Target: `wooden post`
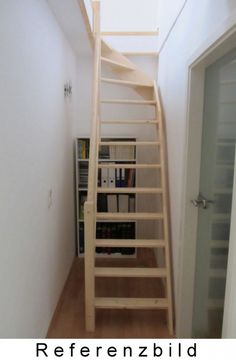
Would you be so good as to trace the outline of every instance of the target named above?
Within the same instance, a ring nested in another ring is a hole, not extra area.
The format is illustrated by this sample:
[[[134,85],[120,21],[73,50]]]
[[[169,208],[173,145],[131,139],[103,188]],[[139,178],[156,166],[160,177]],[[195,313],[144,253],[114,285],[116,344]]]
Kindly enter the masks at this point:
[[[95,288],[94,267],[95,245],[95,212],[94,203],[90,202],[86,202],[84,206],[85,222],[85,312],[86,326],[86,330],[92,332],[95,330],[95,308],[94,304],[95,298]]]
[[[100,1],[93,1],[94,21],[94,36],[95,40],[94,57],[94,82],[93,105],[92,126],[92,130],[90,138],[90,154],[89,161],[88,184],[88,196],[84,206],[85,246],[85,314],[86,330],[92,333],[95,329],[95,253],[96,225],[97,195],[97,184],[98,162],[99,127],[100,89],[101,46],[100,31]]]

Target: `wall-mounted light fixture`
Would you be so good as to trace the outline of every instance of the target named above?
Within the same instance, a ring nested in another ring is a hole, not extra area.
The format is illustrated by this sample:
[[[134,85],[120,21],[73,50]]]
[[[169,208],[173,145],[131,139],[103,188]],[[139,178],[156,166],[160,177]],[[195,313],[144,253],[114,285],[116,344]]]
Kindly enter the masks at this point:
[[[72,95],[72,85],[70,81],[69,81],[65,83],[64,86],[64,94],[65,98],[69,97],[69,99]]]

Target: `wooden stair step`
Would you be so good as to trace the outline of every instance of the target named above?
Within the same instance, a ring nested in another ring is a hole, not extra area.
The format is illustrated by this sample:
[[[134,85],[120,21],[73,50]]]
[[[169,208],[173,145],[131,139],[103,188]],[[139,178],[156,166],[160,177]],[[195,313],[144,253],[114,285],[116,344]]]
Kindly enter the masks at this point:
[[[103,164],[98,164],[98,168],[108,168],[117,169],[121,168],[126,169],[160,169],[161,167],[161,165],[159,164],[133,164],[115,163],[101,163]]]
[[[139,248],[164,248],[166,244],[164,240],[150,239],[138,239],[140,240],[134,239],[96,239],[95,242],[96,247],[109,247],[114,248],[118,247]]]
[[[167,272],[166,268],[138,268],[118,267],[95,267],[95,276],[98,277],[133,277],[148,278],[165,277],[167,276]]]
[[[160,146],[160,142],[158,141],[103,141],[99,143],[99,146]]]
[[[97,220],[158,220],[163,219],[163,213],[107,213],[97,212],[96,216]]]
[[[149,88],[153,87],[153,83],[140,83],[132,81],[123,80],[110,78],[101,78],[101,82],[103,82],[109,84],[119,85],[123,86],[138,87],[149,87]]]
[[[155,120],[103,120],[102,119],[101,124],[108,125],[155,125],[159,124],[159,121]]]
[[[162,188],[151,188],[125,187],[118,187],[114,188],[108,187],[100,187],[96,189],[98,193],[109,193],[120,194],[118,193],[127,194],[127,193],[134,194],[138,193],[141,194],[160,194],[164,191],[163,190]]]
[[[135,70],[134,66],[125,64],[117,61],[112,60],[106,57],[101,57],[101,60],[102,62],[107,64],[114,68],[119,70],[130,71]]]
[[[167,309],[168,307],[168,300],[164,298],[108,298],[99,297],[95,298],[95,307],[99,309],[145,309],[149,310],[154,309]]]
[[[133,125],[155,125],[159,124],[159,121],[155,120],[113,120],[115,121],[109,120],[105,120],[101,121],[101,124],[112,125],[117,125],[119,124],[124,125],[128,124]]]
[[[152,100],[146,101],[148,100],[138,100],[116,99],[104,99],[100,101],[102,102],[100,103],[109,104],[125,104],[142,105],[156,105],[156,101]]]
[[[125,56],[143,56],[158,57],[159,55],[159,53],[157,52],[137,52],[125,51],[121,53]]]

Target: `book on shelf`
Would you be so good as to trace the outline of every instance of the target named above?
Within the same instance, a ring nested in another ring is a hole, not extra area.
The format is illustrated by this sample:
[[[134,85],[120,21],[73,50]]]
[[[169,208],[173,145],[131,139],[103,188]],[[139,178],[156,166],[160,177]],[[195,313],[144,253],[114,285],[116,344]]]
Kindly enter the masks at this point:
[[[97,211],[100,212],[107,212],[108,210],[107,195],[105,194],[98,194],[97,199]]]
[[[98,186],[104,187],[106,188],[111,187],[109,188],[120,187],[134,187],[135,185],[135,169],[113,169],[103,168],[99,170],[98,181]]]
[[[109,181],[109,169],[107,168],[102,168],[101,171],[101,179],[100,184],[101,182],[101,187],[108,187]]]
[[[80,194],[80,201],[79,216],[79,220],[84,220],[84,205],[87,200],[87,194],[82,194],[84,193]]]
[[[122,160],[131,160],[131,161],[135,159],[135,148],[134,146],[124,145],[122,146],[116,146],[115,155],[115,159]]]
[[[119,212],[124,213],[130,212],[129,211],[129,195],[122,194],[118,196],[119,206]]]
[[[118,199],[117,195],[116,195],[111,194],[107,195],[107,208],[108,212],[114,213],[118,212]]]
[[[88,184],[88,163],[80,163],[79,166],[79,171],[78,169],[79,175],[79,188],[87,188]]]
[[[130,196],[129,199],[129,212],[134,213],[135,211],[135,196]]]
[[[105,145],[100,148],[99,153],[99,159],[124,160],[136,161],[135,160],[135,155],[136,157],[135,150],[135,146],[126,145],[115,145],[115,141],[114,140],[114,145]],[[115,140],[119,141],[119,138]],[[125,140],[124,143],[125,144]]]
[[[117,169],[114,169],[110,168],[112,169],[107,169],[108,171],[108,187],[113,188],[115,188],[116,184],[116,172],[115,170]]]
[[[81,159],[88,159],[89,157],[89,139],[79,139],[78,142],[78,158]]]
[[[99,159],[110,159],[110,147],[108,146],[101,146],[99,150]]]
[[[124,243],[125,243],[125,239],[135,239],[135,224],[133,223],[99,223],[97,224],[96,235],[97,239],[124,239]],[[111,248],[107,247],[103,248],[97,247],[96,250],[97,253],[101,253],[110,254],[119,253],[125,255],[131,255],[135,253],[135,248],[127,248],[123,247]]]
[[[82,254],[84,253],[84,223],[79,223],[79,253]]]
[[[100,212],[111,212],[111,213],[115,212],[126,213],[131,212],[135,212],[135,197],[134,195],[126,194],[98,194],[97,207],[97,211]]]

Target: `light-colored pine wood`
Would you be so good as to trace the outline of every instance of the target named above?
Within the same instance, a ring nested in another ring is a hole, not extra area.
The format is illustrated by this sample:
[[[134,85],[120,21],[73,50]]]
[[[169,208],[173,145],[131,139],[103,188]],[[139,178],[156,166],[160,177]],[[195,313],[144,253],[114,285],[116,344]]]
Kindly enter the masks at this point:
[[[159,56],[158,52],[136,52],[126,51],[121,53],[125,56],[138,56],[153,57],[157,57]]]
[[[98,167],[100,169],[105,168],[118,169],[116,168],[131,169],[160,169],[161,167],[161,165],[159,164],[133,164],[115,163],[111,163],[113,164],[107,163],[101,163],[103,164],[99,164]]]
[[[95,267],[95,243],[94,239],[96,231],[95,230],[95,225],[94,216],[95,210],[94,203],[86,201],[84,206],[85,222],[85,272],[85,304],[86,304],[85,308],[86,330],[93,332],[95,329],[95,310],[94,306],[95,292],[95,275],[94,271]]]
[[[167,271],[166,286],[166,290],[168,302],[168,310],[167,315],[169,331],[172,336],[174,332],[173,308],[172,275],[171,258],[170,235],[170,210],[169,206],[170,201],[169,199],[168,176],[168,160],[167,151],[166,134],[165,129],[164,118],[160,96],[157,89],[156,83],[154,81],[154,97],[157,103],[156,112],[156,118],[160,120],[159,127],[159,139],[162,144],[160,148],[160,159],[162,167],[161,176],[161,182],[163,190],[163,212],[164,216],[163,220],[164,230],[164,238],[166,242],[166,251],[165,258]]]
[[[103,141],[99,143],[100,148],[102,146],[137,146],[160,146],[160,142],[158,141],[135,141],[137,142],[129,141]]]
[[[98,277],[141,277],[148,278],[161,277],[165,277],[167,273],[165,268],[133,268],[121,267],[117,268],[113,267],[96,267],[95,270],[95,276]]]
[[[150,87],[152,88],[153,86],[149,84],[145,84],[132,81],[128,81],[116,79],[108,78],[101,78],[101,81],[105,83],[117,85],[133,87]]]
[[[126,71],[130,71],[134,70],[134,66],[133,65],[129,65],[122,63],[117,62],[119,61],[115,61],[105,57],[101,57],[102,64],[103,63],[104,63],[112,67],[113,68],[117,69],[118,71],[122,70]]]
[[[100,101],[102,102],[100,103],[109,104],[125,104],[142,105],[156,105],[156,101],[151,100],[145,101],[141,100],[137,100],[117,99],[104,99]]]
[[[165,246],[165,242],[164,240],[150,239],[138,239],[140,240],[134,239],[96,239],[95,244],[98,247],[109,247],[114,248],[119,247],[123,247],[134,248],[132,247],[139,248],[164,248]]]
[[[100,124],[113,125],[132,125],[157,125],[158,123],[158,121],[154,120],[104,120],[100,122],[102,123]]]
[[[94,59],[94,80],[93,103],[92,126],[92,130],[90,142],[90,152],[89,167],[87,200],[84,205],[84,224],[85,228],[84,232],[85,236],[85,322],[87,331],[94,332],[95,328],[95,309],[94,305],[95,293],[95,279],[94,275],[95,257],[95,248],[96,226],[95,218],[97,178],[98,168],[98,142],[99,124],[98,120],[99,116],[100,95],[99,86],[99,82],[101,70],[101,62],[100,58],[101,52],[100,23],[100,1],[93,1],[94,23],[94,34],[95,38]]]
[[[163,218],[163,214],[161,213],[103,213],[98,212],[96,216],[97,218],[97,220],[162,220]]]
[[[148,76],[136,65],[132,62],[126,57],[124,55],[117,51],[109,45],[103,40],[102,43],[102,56],[110,59],[119,63],[121,63],[127,66],[134,66],[134,70],[129,72],[119,72],[119,78],[128,81],[132,81],[144,83],[148,84],[151,86],[153,83],[149,76]]]
[[[127,187],[122,187],[112,188],[100,187],[102,188],[98,188],[97,191],[99,193],[107,193],[112,194],[110,193],[119,194],[162,194],[162,189],[160,188],[149,188]]]
[[[168,303],[167,299],[161,298],[104,298],[100,297],[102,298],[96,298],[95,301],[95,306],[96,308],[105,309],[144,309],[149,310],[154,309],[152,310],[159,309],[167,309],[168,307]]]
[[[99,309],[96,321],[96,328],[94,333],[87,333],[84,324],[84,259],[80,258],[75,258],[73,263],[71,275],[58,305],[58,310],[50,326],[47,337],[53,339],[86,339],[91,338],[96,339],[100,338],[111,339],[124,339],[124,337],[142,339],[146,338],[149,339],[170,338],[166,322],[163,316],[165,310],[161,311],[157,309],[154,311],[148,311],[140,309],[136,311],[132,309],[124,311],[115,309]],[[164,290],[161,278],[152,278],[148,279],[142,278],[127,278],[123,279],[117,278],[99,278],[96,290],[96,297],[103,297],[107,295],[111,297],[125,298],[129,297],[138,298],[165,298]],[[126,266],[130,267],[135,266],[146,266],[155,267],[156,263],[154,253],[152,249],[142,249],[136,258],[121,258],[114,260],[116,266]],[[100,258],[96,260],[98,266],[111,266],[111,260]],[[123,281],[126,286],[121,286]]]
[[[138,308],[161,308],[167,309],[169,333],[173,336],[173,311],[171,262],[170,245],[170,223],[167,160],[167,151],[164,119],[160,100],[155,82],[122,54],[100,39],[100,0],[93,1],[94,8],[95,50],[95,61],[94,72],[95,76],[94,89],[93,118],[90,154],[88,189],[88,199],[85,205],[85,238],[86,246],[85,265],[86,293],[86,325],[88,330],[93,331],[95,320],[95,306],[105,306],[119,308],[130,308],[134,305]],[[105,248],[110,241],[111,247],[115,247],[122,242],[121,248],[124,244],[123,240],[107,239],[96,239],[96,221],[125,221],[148,220],[159,221],[163,223],[163,240],[135,240],[127,239],[127,247],[134,247],[135,241],[137,247],[164,248],[166,268],[114,267],[95,267],[95,247],[101,245]],[[99,104],[126,104],[156,106],[156,117],[154,121],[158,127],[159,141],[118,142],[100,141],[101,126]],[[152,299],[140,299],[135,303],[134,298],[128,299],[124,298],[118,299],[110,298],[94,299],[94,287],[95,277],[154,278],[166,278],[166,295],[164,299]],[[97,193],[138,193],[142,194],[155,193],[162,193],[162,210],[158,212],[110,213],[96,212],[97,202]],[[161,181],[161,188],[123,188],[115,189],[97,188],[98,168],[153,169],[160,169]],[[160,164],[126,164],[113,163],[98,159],[99,146],[116,146],[125,146],[154,145],[159,147]],[[100,81],[107,83],[111,83],[119,85],[132,86],[137,93],[142,96],[144,100],[124,99],[100,99]],[[120,80],[101,78],[101,61],[110,65],[119,75]],[[129,32],[129,36],[134,35]]]
[[[104,31],[106,32],[101,32],[101,35],[104,36],[158,36],[159,32],[160,31]]]

